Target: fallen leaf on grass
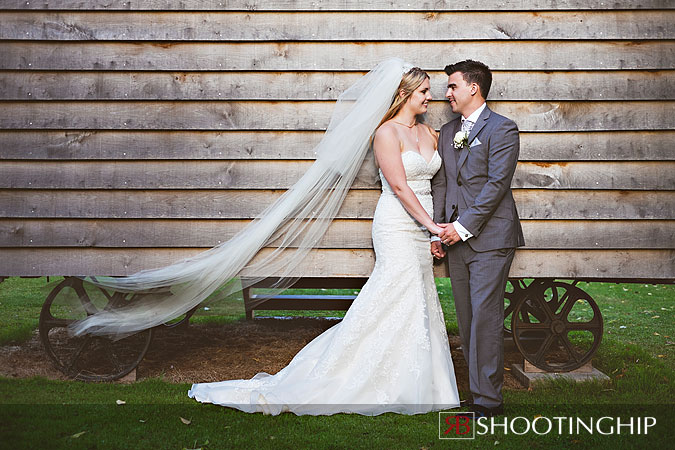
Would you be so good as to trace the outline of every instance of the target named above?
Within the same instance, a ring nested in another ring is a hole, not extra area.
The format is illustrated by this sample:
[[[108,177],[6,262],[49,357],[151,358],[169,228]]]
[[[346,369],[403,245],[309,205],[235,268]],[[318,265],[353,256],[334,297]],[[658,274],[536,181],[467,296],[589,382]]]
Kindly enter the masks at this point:
[[[660,358],[665,358],[666,356],[667,355],[659,354],[656,356]]]
[[[656,315],[651,317],[653,319],[660,318],[660,316],[659,315]]]
[[[85,431],[83,431],[72,435],[71,438],[78,438],[87,432]]]
[[[661,335],[657,332],[652,333],[656,336],[660,336]]]
[[[122,405],[126,404],[126,401],[121,400],[117,399],[119,400],[116,400],[116,404],[118,405]]]
[[[186,419],[182,417],[179,417],[182,423],[187,424],[185,425],[190,425],[191,423],[191,419]]]
[[[207,439],[200,447],[196,447],[197,443],[197,441],[194,442],[194,447],[189,449],[185,447],[184,446],[183,450],[203,450],[203,447],[205,447],[209,445],[209,440]]]

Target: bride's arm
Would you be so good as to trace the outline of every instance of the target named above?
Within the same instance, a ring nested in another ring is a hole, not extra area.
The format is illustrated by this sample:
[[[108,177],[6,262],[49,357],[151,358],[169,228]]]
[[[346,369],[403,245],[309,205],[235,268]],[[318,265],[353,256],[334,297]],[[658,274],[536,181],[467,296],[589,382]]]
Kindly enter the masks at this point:
[[[431,233],[436,234],[441,232],[442,228],[435,223],[420,203],[417,197],[407,183],[405,171],[401,156],[399,140],[394,131],[385,125],[377,130],[374,141],[374,151],[377,162],[386,180],[405,208],[414,218],[428,229]]]

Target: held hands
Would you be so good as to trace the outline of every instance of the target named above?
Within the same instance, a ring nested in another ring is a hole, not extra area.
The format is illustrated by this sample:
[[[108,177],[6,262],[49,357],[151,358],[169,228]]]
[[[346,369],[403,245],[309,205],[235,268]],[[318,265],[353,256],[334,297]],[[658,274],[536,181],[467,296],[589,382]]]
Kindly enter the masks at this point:
[[[459,235],[452,224],[448,224],[442,223],[444,224],[439,224],[443,229],[438,235],[442,242],[447,245],[452,245],[460,241],[461,239]]]
[[[431,242],[431,252],[434,257],[438,259],[445,257],[446,253],[441,243],[442,242],[448,245],[452,245],[462,240],[452,224],[442,223],[440,224],[433,224],[436,226],[429,230],[441,239],[441,241],[436,241]]]
[[[443,248],[442,245],[441,241],[432,241],[431,244],[431,252],[434,258],[439,259],[443,259],[441,258],[445,257],[446,253]]]
[[[434,235],[439,236],[444,231],[447,224],[439,224],[432,222],[431,221],[431,225],[427,225],[427,228],[430,233]]]

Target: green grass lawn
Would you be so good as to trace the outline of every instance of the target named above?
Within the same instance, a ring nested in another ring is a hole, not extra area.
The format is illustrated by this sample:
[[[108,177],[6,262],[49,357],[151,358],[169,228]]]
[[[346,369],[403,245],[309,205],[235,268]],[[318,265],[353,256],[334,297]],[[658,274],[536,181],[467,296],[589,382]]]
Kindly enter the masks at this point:
[[[533,433],[517,436],[498,427],[496,433],[480,436],[472,441],[438,440],[439,413],[410,416],[390,414],[373,417],[340,414],[327,417],[299,417],[289,414],[273,417],[245,413],[195,402],[185,396],[190,385],[169,383],[160,379],[148,379],[130,385],[52,381],[39,378],[21,380],[0,378],[0,448],[160,448],[165,449],[202,448],[395,448],[410,449],[433,448],[566,448],[669,448],[675,435],[673,377],[675,353],[673,349],[675,286],[633,284],[580,283],[579,287],[590,293],[600,306],[605,320],[604,338],[593,364],[611,377],[610,381],[574,385],[560,381],[548,383],[530,391],[505,391],[506,417],[578,417],[582,418],[655,416],[658,424],[646,435],[603,435],[595,433],[537,435]],[[40,309],[48,288],[44,279],[24,279],[10,278],[0,285],[0,342],[6,344],[19,342],[27,338],[37,325]],[[200,308],[196,322],[239,321],[244,313],[241,299],[232,298]],[[448,330],[457,331],[449,281],[437,280]],[[283,315],[285,311],[273,311],[264,315]],[[314,312],[302,312],[306,315],[318,315]]]

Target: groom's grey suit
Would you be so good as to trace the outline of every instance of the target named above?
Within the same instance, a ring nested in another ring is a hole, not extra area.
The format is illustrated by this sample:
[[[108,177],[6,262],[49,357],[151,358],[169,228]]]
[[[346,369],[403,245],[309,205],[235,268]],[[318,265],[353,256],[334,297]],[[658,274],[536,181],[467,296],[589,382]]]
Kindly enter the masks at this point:
[[[519,154],[519,134],[515,123],[485,107],[469,134],[469,147],[455,149],[452,140],[461,127],[461,117],[444,125],[441,129],[438,149],[444,163],[432,180],[432,189],[435,223],[449,223],[456,220],[474,236],[447,247],[447,258],[463,351],[469,369],[470,387],[475,404],[491,408],[502,404],[503,367],[503,327],[504,289],[516,247],[524,245],[524,238],[510,187]]]

